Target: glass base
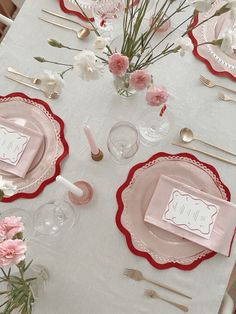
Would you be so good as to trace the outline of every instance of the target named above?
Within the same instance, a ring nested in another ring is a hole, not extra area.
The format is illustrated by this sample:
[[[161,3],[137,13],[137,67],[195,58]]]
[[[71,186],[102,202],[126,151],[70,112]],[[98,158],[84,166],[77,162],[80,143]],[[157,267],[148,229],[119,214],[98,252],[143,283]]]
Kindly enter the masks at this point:
[[[139,122],[139,129],[141,138],[141,142],[145,145],[154,145],[156,144],[168,135],[171,125],[170,121],[169,116],[166,112],[161,118],[159,114],[160,113],[160,109],[159,107],[157,108],[151,108],[146,111],[142,116]]]

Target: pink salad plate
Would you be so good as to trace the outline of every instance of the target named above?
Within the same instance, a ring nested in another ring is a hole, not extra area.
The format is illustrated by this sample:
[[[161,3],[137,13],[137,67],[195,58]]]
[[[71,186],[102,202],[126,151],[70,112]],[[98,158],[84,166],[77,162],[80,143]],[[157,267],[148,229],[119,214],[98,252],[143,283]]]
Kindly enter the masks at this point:
[[[184,270],[191,270],[201,263],[202,261],[213,257],[216,253],[199,245],[166,231],[144,221],[144,216],[158,181],[161,175],[165,175],[215,196],[230,201],[230,193],[228,189],[222,182],[216,169],[212,166],[202,162],[192,155],[187,153],[183,153],[172,155],[162,152],[156,154],[146,161],[132,167],[124,184],[118,189],[117,194],[118,210],[116,216],[116,224],[125,237],[129,248],[136,255],[146,258],[150,264],[159,269],[165,269],[175,267]]]
[[[68,14],[76,15],[77,16],[81,19],[85,21],[89,21],[93,22],[94,20],[92,13],[92,8],[93,0],[78,0],[78,2],[80,5],[83,11],[86,13],[87,17],[83,14],[82,13],[75,1],[76,0],[59,0],[60,7],[62,11]]]
[[[218,46],[214,45],[205,45],[197,46],[200,44],[206,42],[210,42],[217,39],[222,38],[222,36],[227,29],[233,28],[234,24],[230,16],[230,12],[221,15],[213,18],[207,22],[198,27],[189,34],[194,46],[193,54],[200,60],[205,63],[208,69],[215,75],[227,77],[235,81],[236,79],[236,54],[228,55],[224,52]],[[210,10],[205,13],[198,14],[195,18],[193,24],[194,25],[203,21],[211,16],[227,2],[223,0],[216,0],[212,6]]]
[[[25,127],[34,129],[44,135],[44,140],[37,155],[24,179],[0,170],[0,176],[2,176],[4,180],[11,181],[17,188],[17,194],[10,197],[6,197],[1,201],[6,202],[10,202],[20,198],[33,198],[42,192],[46,185],[54,181],[56,177],[60,172],[60,165],[62,161],[67,155],[69,151],[68,145],[64,137],[64,124],[62,120],[52,112],[48,104],[41,100],[31,98],[22,93],[13,93],[6,96],[0,96],[0,116],[13,122],[25,125]]]

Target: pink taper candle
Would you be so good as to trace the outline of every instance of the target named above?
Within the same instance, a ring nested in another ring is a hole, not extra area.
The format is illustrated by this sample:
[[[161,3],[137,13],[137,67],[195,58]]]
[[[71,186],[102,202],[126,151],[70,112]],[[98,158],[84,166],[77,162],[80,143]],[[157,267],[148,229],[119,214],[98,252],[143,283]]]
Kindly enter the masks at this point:
[[[94,138],[88,125],[86,124],[85,123],[84,130],[85,134],[89,143],[91,149],[91,153],[94,155],[100,154],[99,153],[99,149],[96,144]]]

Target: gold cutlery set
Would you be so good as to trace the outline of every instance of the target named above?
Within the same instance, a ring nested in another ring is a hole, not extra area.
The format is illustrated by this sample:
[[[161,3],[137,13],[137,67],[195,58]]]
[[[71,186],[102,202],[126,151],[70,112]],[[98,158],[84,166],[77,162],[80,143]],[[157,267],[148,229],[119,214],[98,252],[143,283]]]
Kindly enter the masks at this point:
[[[74,32],[79,40],[84,39],[90,35],[90,32],[94,30],[92,26],[86,23],[80,22],[74,20],[63,16],[59,14],[48,10],[42,9],[41,11],[52,16],[58,17],[59,18],[70,22],[78,25],[82,27],[83,28],[79,30],[75,28],[53,21],[40,17],[38,18],[41,20],[45,22],[61,28],[69,30]]]
[[[4,76],[10,80],[11,80],[20,84],[31,88],[42,92],[45,96],[46,97],[50,99],[56,99],[61,95],[57,92],[53,91],[45,90],[40,87],[40,85],[42,82],[40,78],[31,77],[29,76],[19,72],[10,67],[8,67],[7,71],[10,73],[14,74],[21,77],[26,78],[31,84],[28,83],[24,81],[22,81],[14,77],[7,75]],[[55,83],[56,82],[49,82],[48,84],[52,83],[51,84],[52,90]]]
[[[143,280],[147,282],[155,285],[162,288],[179,295],[185,297],[189,299],[193,298],[169,286],[159,282],[148,279],[143,275],[141,271],[134,269],[128,269],[128,268],[124,270],[124,275],[136,281],[141,281]],[[176,307],[184,312],[188,312],[188,307],[182,304],[177,303],[170,300],[166,298],[161,296],[159,293],[154,290],[150,289],[147,289],[144,291],[144,295],[149,296],[147,297],[159,299],[172,305]]]
[[[232,165],[236,165],[236,162],[234,162],[228,159],[222,157],[197,148],[189,145],[191,142],[196,141],[206,145],[212,148],[214,148],[218,150],[228,154],[232,156],[236,156],[236,153],[230,151],[225,149],[225,148],[220,147],[198,138],[194,137],[194,135],[191,129],[187,128],[184,128],[180,130],[180,141],[176,142],[174,142],[171,144],[180,147],[189,149],[193,151],[202,153],[207,156],[212,157],[214,158]]]
[[[213,81],[209,79],[208,79],[202,75],[200,75],[200,82],[204,85],[209,88],[218,87],[219,87],[225,90],[236,94],[236,90],[231,89],[224,86],[216,83]],[[231,98],[231,97],[226,94],[223,93],[219,93],[218,95],[218,99],[224,101],[229,101],[236,102],[236,99]]]
[[[191,142],[196,141],[215,149],[216,149],[223,152],[235,157],[236,153],[230,151],[223,148],[210,143],[198,138],[194,137],[192,130],[188,128],[184,128],[180,130],[180,140],[176,142],[173,142],[172,145],[191,150],[197,152],[199,152],[207,156],[214,158],[232,165],[236,165],[236,160],[235,162],[225,158],[195,147],[189,145]],[[219,87],[233,93],[236,93],[236,91],[225,86],[218,84],[202,75],[200,75],[200,82],[205,86],[209,88],[218,87]],[[229,101],[236,102],[236,99],[231,98],[231,97],[226,94],[222,92],[218,94],[218,99],[224,101]]]

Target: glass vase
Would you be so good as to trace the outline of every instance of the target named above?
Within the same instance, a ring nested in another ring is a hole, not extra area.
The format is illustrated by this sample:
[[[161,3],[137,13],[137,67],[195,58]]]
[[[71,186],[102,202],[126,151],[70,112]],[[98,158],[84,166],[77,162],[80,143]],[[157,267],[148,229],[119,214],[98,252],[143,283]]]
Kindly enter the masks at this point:
[[[40,296],[43,292],[46,284],[49,278],[48,272],[44,266],[37,264],[31,264],[28,268],[24,273],[23,278],[19,271],[14,273],[10,274],[7,281],[8,300],[11,299],[11,304],[15,304],[14,307],[15,310],[19,310],[19,313],[24,313],[21,310],[24,304],[27,303],[27,307],[25,304],[25,313],[31,314],[36,301]],[[23,297],[28,299],[28,302],[24,301]],[[24,284],[23,286],[20,280],[24,280]],[[8,303],[4,306],[8,307]],[[5,307],[4,311],[7,309]]]
[[[118,94],[119,95],[125,98],[127,98],[135,94],[136,94],[136,90],[130,85],[130,73],[126,73],[123,77],[114,76],[114,85],[116,90]]]

